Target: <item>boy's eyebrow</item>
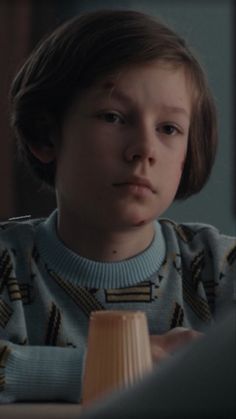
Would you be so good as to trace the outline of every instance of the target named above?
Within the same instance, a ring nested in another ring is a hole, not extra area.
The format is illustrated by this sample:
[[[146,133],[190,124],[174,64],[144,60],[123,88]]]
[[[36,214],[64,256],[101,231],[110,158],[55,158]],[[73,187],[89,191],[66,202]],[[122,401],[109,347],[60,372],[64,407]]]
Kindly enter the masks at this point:
[[[189,119],[190,119],[190,115],[184,108],[180,107],[165,105],[163,105],[163,108],[172,113],[181,114],[184,116],[185,116]]]
[[[124,92],[116,88],[115,83],[109,82],[107,82],[102,85],[102,88],[103,89],[99,90],[99,97],[101,93],[109,92],[109,98],[114,98],[120,102],[133,103],[132,98],[130,97]],[[162,105],[162,107],[165,111],[174,113],[179,114],[181,114],[189,119],[190,118],[190,114],[184,108],[176,106],[168,105]]]

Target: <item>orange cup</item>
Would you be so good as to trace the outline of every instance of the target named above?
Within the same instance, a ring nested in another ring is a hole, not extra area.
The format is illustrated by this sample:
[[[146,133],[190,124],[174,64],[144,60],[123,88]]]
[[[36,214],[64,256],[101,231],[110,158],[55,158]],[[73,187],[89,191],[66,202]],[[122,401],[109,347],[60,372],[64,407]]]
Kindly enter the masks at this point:
[[[84,406],[113,390],[130,385],[152,369],[152,362],[150,344],[146,314],[141,311],[95,311],[91,313],[89,326],[87,355],[86,356],[83,382],[82,403]]]

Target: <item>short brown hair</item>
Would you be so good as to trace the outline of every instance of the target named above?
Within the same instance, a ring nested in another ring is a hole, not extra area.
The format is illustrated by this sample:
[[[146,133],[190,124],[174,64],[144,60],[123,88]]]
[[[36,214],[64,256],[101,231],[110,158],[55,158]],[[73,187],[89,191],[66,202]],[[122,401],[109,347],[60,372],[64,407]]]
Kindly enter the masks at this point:
[[[29,149],[29,145],[40,147],[49,141],[52,124],[57,125],[62,121],[66,111],[80,91],[92,85],[100,79],[126,66],[135,65],[158,59],[173,65],[182,66],[188,71],[195,91],[187,154],[180,184],[175,199],[182,199],[200,191],[208,179],[214,162],[217,143],[217,119],[214,101],[207,82],[205,72],[193,53],[182,38],[166,25],[159,21],[141,12],[126,10],[100,10],[78,16],[63,24],[38,45],[19,72],[13,82],[11,92],[12,114],[12,125],[15,131],[19,147],[26,160],[38,178],[49,185],[54,186],[55,179],[56,163],[45,164],[36,159]]]

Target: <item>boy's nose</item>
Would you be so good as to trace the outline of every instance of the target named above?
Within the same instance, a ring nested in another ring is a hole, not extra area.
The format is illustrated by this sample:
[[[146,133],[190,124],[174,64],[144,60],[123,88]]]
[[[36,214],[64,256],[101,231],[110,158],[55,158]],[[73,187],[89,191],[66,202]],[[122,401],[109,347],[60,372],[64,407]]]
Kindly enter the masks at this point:
[[[132,162],[140,160],[141,161],[147,161],[151,165],[155,164],[156,158],[156,146],[157,142],[156,133],[152,132],[147,129],[139,128],[132,134],[132,138],[129,141],[127,146],[124,151],[124,157],[127,162]]]

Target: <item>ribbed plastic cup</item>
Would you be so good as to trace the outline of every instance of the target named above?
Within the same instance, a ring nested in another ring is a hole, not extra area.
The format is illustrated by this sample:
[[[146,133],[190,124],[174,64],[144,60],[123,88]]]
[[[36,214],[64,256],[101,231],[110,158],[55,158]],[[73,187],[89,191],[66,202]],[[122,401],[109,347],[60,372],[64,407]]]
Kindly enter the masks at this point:
[[[111,391],[125,386],[129,386],[142,377],[152,368],[152,362],[150,344],[146,314],[141,311],[95,311],[91,313],[89,326],[88,345],[83,379],[82,404],[85,406],[102,396],[104,396]]]

